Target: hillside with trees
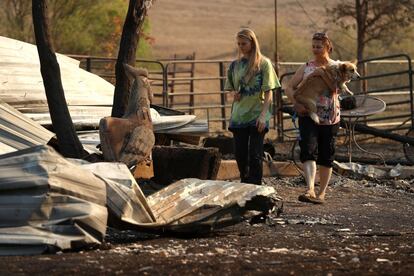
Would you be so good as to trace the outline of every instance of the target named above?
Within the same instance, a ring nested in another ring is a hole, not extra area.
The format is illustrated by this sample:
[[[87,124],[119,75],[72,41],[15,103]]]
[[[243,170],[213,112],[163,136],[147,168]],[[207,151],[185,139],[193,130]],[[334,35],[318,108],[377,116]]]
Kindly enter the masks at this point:
[[[117,54],[123,25],[128,6],[128,0],[113,0],[109,1],[95,0],[48,0],[48,14],[50,26],[50,34],[56,51],[61,53],[70,54],[80,54],[98,56],[115,57]],[[31,43],[34,43],[34,34],[32,22],[31,6],[32,6],[31,0],[2,0],[0,3],[0,35]],[[144,56],[150,56],[150,45],[151,38],[149,35],[149,21],[144,24],[144,35],[139,46],[138,54]]]

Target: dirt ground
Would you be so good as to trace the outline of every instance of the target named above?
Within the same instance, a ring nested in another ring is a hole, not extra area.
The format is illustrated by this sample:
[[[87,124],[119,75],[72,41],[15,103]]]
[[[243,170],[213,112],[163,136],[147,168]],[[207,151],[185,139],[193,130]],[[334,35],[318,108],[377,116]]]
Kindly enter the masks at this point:
[[[265,184],[275,187],[278,193],[283,199],[283,213],[278,217],[272,215],[265,223],[251,224],[244,222],[216,231],[210,235],[187,237],[158,236],[126,231],[118,231],[109,228],[106,243],[94,250],[25,257],[0,257],[0,274],[29,274],[33,275],[56,274],[101,274],[106,275],[129,274],[157,275],[220,274],[239,274],[328,275],[411,275],[414,268],[414,180],[401,180],[371,181],[364,179],[352,179],[335,176],[329,188],[326,205],[314,205],[297,201],[297,197],[304,189],[302,178],[265,178]]]

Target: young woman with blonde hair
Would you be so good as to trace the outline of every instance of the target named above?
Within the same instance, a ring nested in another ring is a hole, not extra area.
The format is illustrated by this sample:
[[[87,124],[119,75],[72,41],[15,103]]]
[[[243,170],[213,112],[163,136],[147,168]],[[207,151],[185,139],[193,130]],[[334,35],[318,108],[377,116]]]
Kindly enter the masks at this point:
[[[265,135],[269,128],[270,112],[270,107],[272,100],[272,95],[271,91],[281,86],[280,83],[270,60],[261,54],[260,48],[256,35],[252,30],[246,28],[239,31],[236,36],[239,57],[231,63],[228,70],[226,82],[224,90],[228,91],[232,94],[233,102],[229,130],[233,133],[236,159],[240,174],[241,182],[257,184],[261,184],[262,178],[263,143]]]

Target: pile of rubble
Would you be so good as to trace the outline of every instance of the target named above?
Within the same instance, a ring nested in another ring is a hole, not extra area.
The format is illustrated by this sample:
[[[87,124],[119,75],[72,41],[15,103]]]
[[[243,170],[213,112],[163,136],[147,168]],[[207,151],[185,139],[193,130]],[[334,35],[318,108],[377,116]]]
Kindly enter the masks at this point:
[[[89,90],[94,84],[104,91],[108,91],[107,83],[78,68],[79,63],[59,55],[66,78],[63,82],[66,90],[80,86],[81,95],[77,92],[67,95],[69,105],[76,115],[72,105],[85,105],[76,123],[88,122],[95,125],[99,122],[99,131],[92,135],[95,143],[84,144],[84,148],[91,154],[86,160],[66,158],[59,154],[58,147],[48,146],[58,144],[54,134],[39,124],[48,124],[51,120],[39,115],[47,104],[43,91],[40,70],[26,70],[25,63],[31,62],[33,66],[40,66],[33,56],[37,56],[36,46],[0,37],[0,56],[6,59],[0,68],[5,72],[0,87],[0,255],[33,254],[91,247],[101,244],[109,227],[152,233],[199,233],[238,223],[244,219],[272,212],[280,200],[274,188],[270,187],[215,180],[220,162],[218,151],[205,149],[195,150],[170,147],[154,147],[156,138],[171,138],[171,134],[177,139],[198,140],[206,125],[196,121],[194,115],[180,115],[160,116],[150,105],[151,94],[147,71],[125,66],[133,81],[128,107],[123,118],[103,117],[96,117],[95,109],[87,110],[88,103],[98,98],[97,105],[113,97],[93,97]],[[135,178],[154,178],[164,187],[148,196],[144,195]],[[36,82],[36,92],[23,95],[13,94],[13,90],[23,86],[30,90],[32,82]],[[21,113],[29,109],[36,113]],[[21,84],[21,79],[27,79],[28,83]],[[8,70],[5,66],[12,66],[13,70]],[[88,112],[93,115],[86,119]],[[99,143],[101,151],[95,147]]]

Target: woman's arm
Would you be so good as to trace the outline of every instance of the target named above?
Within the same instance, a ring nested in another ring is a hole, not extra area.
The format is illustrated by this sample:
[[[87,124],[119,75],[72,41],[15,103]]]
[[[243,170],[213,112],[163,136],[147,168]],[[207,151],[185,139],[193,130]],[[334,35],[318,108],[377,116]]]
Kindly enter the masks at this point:
[[[227,71],[226,79],[224,88],[225,98],[226,101],[231,101],[236,102],[234,101],[239,101],[241,97],[239,91],[236,91],[236,85],[239,86],[239,84],[234,83],[233,74],[235,65],[235,61],[233,61],[230,65]]]
[[[297,87],[301,82],[303,80],[304,70],[306,65],[304,64],[297,70],[291,80],[289,81],[287,86],[285,90],[285,93],[289,100],[291,101],[296,112],[300,114],[306,114],[307,112],[306,108],[301,104],[297,103],[294,97],[294,93],[297,88]]]
[[[264,101],[261,113],[259,117],[256,122],[256,126],[257,128],[259,133],[263,131],[266,127],[266,115],[269,109],[270,105],[272,101],[272,91],[270,90],[264,92]]]
[[[302,65],[295,73],[294,75],[288,83],[287,88],[286,86],[285,93],[286,95],[293,104],[295,104],[294,93],[295,90],[299,84],[303,79],[305,65]]]

